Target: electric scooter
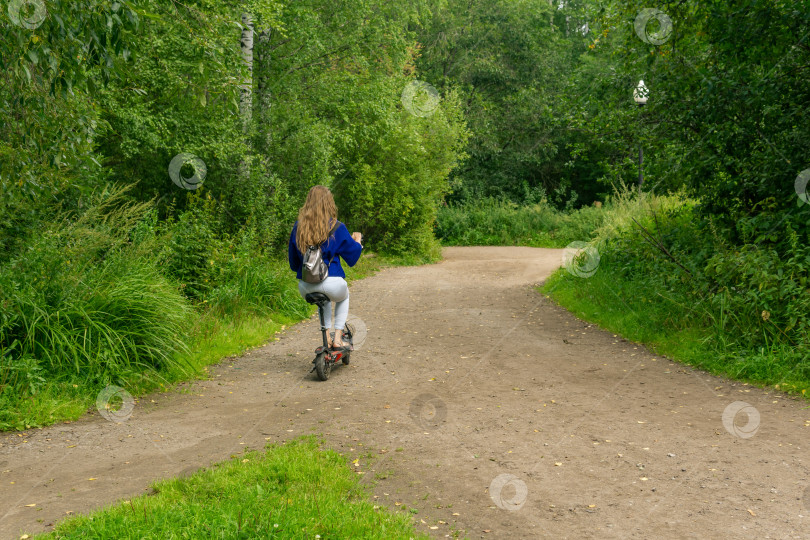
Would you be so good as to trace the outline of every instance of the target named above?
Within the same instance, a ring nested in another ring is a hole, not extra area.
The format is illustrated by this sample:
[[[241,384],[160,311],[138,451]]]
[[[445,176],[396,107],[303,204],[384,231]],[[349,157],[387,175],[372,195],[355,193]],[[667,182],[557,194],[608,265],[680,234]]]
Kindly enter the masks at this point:
[[[350,354],[353,349],[353,330],[348,323],[342,333],[342,339],[345,345],[340,348],[329,348],[327,338],[327,329],[325,325],[324,309],[329,305],[330,301],[329,297],[323,293],[319,292],[306,294],[305,299],[308,303],[318,305],[320,323],[323,341],[323,345],[314,350],[316,355],[313,361],[313,369],[309,372],[315,371],[319,380],[323,381],[328,380],[332,367],[340,361],[345,365],[348,365],[350,361]]]

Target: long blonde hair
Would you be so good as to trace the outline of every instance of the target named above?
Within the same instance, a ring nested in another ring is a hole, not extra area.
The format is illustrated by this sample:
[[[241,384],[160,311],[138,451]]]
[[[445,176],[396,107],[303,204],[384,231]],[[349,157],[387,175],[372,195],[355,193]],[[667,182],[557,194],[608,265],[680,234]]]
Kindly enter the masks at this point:
[[[329,234],[337,219],[337,208],[332,194],[327,186],[317,185],[312,187],[308,193],[304,205],[299,209],[296,242],[299,251],[303,254],[309,245],[319,245],[328,239]]]

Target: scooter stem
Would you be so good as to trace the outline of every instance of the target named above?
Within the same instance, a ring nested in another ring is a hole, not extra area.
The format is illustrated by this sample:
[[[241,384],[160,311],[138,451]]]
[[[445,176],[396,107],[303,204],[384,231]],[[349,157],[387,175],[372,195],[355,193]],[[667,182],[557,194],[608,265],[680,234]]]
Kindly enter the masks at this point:
[[[319,304],[318,308],[319,312],[320,323],[322,334],[323,344],[324,350],[328,349],[327,330],[325,326],[324,315],[324,306]]]

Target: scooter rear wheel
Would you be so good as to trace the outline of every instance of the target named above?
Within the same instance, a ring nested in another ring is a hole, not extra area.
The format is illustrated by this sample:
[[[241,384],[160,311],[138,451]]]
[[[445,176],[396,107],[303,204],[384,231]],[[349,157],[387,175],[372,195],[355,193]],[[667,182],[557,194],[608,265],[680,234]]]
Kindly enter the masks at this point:
[[[315,370],[319,380],[324,381],[328,380],[330,374],[331,368],[331,363],[326,360],[326,355],[323,351],[316,356],[314,361],[315,365]]]

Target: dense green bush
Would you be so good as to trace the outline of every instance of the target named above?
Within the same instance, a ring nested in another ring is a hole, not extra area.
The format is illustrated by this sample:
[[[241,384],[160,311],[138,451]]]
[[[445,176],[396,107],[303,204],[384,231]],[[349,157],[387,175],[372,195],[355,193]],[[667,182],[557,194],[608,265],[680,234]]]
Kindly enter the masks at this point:
[[[456,95],[445,95],[442,102],[430,116],[423,118],[391,105],[391,128],[380,134],[381,140],[372,147],[372,151],[360,156],[352,174],[337,183],[336,192],[339,208],[348,214],[351,225],[364,233],[374,249],[393,254],[435,257],[438,253],[433,231],[437,210],[444,196],[449,190],[448,175],[457,164],[466,135]],[[400,88],[396,88],[390,97],[392,104],[396,102]]]
[[[738,247],[729,244],[711,222],[704,222],[697,218],[693,207],[686,206],[666,213],[648,213],[635,225],[620,231],[603,246],[603,261],[621,274],[623,279],[642,282],[658,294],[671,294],[686,306],[681,314],[683,318],[713,324],[717,334],[745,349],[752,350],[778,343],[794,346],[801,350],[810,350],[810,250],[797,233],[788,227],[779,236],[788,239],[786,248],[779,244],[751,243]]]

